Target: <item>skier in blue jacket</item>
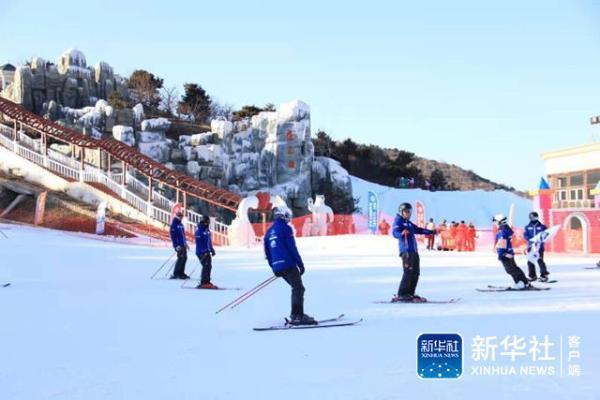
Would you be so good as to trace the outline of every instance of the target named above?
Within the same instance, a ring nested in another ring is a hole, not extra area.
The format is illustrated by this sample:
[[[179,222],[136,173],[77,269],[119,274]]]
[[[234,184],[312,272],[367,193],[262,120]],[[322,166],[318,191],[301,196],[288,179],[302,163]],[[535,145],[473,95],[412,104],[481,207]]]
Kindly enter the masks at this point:
[[[170,279],[190,279],[185,273],[185,265],[187,261],[187,250],[190,248],[186,241],[185,228],[182,222],[183,217],[183,213],[180,209],[173,219],[170,228],[170,235],[173,247],[177,254],[177,260],[174,269],[173,274]]]
[[[210,218],[208,215],[204,215],[198,225],[195,233],[196,247],[196,254],[202,266],[201,279],[197,287],[199,289],[218,289],[218,287],[211,282],[212,257],[214,257],[216,253],[213,247],[211,239],[210,222]]]
[[[410,221],[412,211],[412,207],[408,202],[400,204],[398,213],[395,218],[393,226],[393,236],[399,241],[399,252],[402,259],[403,267],[403,274],[398,291],[397,296],[392,299],[393,302],[425,302],[426,299],[415,294],[415,292],[420,273],[420,261],[415,234],[428,235],[435,235],[435,231],[422,228],[417,226]]]
[[[544,243],[542,242],[538,244],[530,243],[531,239],[541,232],[547,230],[547,227],[539,221],[539,214],[534,211],[529,214],[530,222],[524,227],[524,238],[528,241],[527,252],[529,253],[532,249],[532,245],[536,245],[540,247],[536,250],[539,254],[537,263],[540,269],[540,275],[539,282],[547,282],[549,273],[544,260]],[[529,279],[531,281],[537,280],[536,267],[531,261],[528,261]]]
[[[513,278],[515,284],[513,289],[522,290],[530,288],[531,286],[525,274],[517,265],[514,258],[514,250],[512,244],[513,231],[507,222],[507,218],[503,214],[494,215],[493,222],[497,223],[498,231],[495,240],[495,246],[499,259],[504,267],[506,272]]]
[[[309,316],[304,313],[304,294],[305,290],[301,276],[305,271],[304,263],[297,249],[292,228],[288,225],[291,218],[291,211],[285,207],[277,207],[274,211],[274,222],[267,231],[263,241],[266,258],[275,275],[284,279],[292,287],[291,302],[290,324],[297,325],[312,325],[316,324],[315,319]]]

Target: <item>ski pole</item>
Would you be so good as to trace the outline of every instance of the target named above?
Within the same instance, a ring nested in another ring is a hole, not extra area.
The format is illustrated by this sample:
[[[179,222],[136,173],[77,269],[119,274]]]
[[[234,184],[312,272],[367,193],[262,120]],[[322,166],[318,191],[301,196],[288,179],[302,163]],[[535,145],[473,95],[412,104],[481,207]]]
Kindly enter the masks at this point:
[[[270,280],[266,283],[261,285],[246,296],[238,301],[231,305],[230,309],[232,309],[236,307],[247,300],[252,296],[256,294],[259,291],[263,289],[276,279],[276,276],[275,279]]]
[[[189,276],[190,278],[189,280],[192,281],[193,281],[192,277],[195,272],[197,268],[196,266],[192,271]],[[183,284],[182,282],[181,288],[185,288],[187,286],[185,286],[188,280],[187,280],[183,280]]]
[[[8,237],[4,232],[3,230],[0,230],[0,232],[7,240],[8,238]]]
[[[248,291],[234,300],[224,306],[215,312],[216,315],[225,309],[231,306],[233,308],[235,305],[240,304],[259,291],[278,278],[277,276],[272,276],[261,283]]]
[[[172,272],[170,271],[174,271],[175,266],[177,262],[178,261],[174,261],[171,265],[167,270],[166,274],[163,276],[166,278],[170,276],[168,275]]]
[[[174,253],[159,267],[161,268],[157,269],[151,277],[151,279],[155,279],[154,278],[158,273],[159,271],[163,269],[165,265],[169,262],[175,253]]]

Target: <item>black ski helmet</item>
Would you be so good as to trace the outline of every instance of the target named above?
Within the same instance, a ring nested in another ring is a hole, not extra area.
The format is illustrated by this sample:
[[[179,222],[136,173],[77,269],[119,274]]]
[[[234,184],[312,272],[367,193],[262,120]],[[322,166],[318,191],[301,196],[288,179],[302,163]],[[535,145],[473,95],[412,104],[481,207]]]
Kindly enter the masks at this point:
[[[531,221],[535,221],[539,219],[539,214],[535,211],[533,211],[529,213],[529,218]]]
[[[412,212],[412,207],[410,203],[403,202],[405,203],[401,203],[398,210],[399,214],[403,214],[401,213],[405,210]]]
[[[207,215],[203,215],[201,218],[201,222],[206,224],[210,224],[210,217]]]

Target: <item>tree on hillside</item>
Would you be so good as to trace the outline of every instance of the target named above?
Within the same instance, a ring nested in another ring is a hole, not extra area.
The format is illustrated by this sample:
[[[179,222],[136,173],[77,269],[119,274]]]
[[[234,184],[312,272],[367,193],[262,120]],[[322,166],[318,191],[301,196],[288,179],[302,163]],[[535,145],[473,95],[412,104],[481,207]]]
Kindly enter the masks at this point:
[[[173,86],[169,88],[161,88],[160,93],[160,99],[161,97],[160,106],[160,110],[164,112],[169,116],[173,116],[176,109],[179,96],[180,96],[177,88]]]
[[[119,92],[115,90],[108,96],[108,103],[116,110],[120,110],[125,108],[128,106],[127,101],[123,98]]]
[[[448,183],[444,174],[439,168],[434,168],[430,175],[430,179],[429,179],[432,187],[436,190],[444,190],[448,187]]]
[[[245,105],[239,110],[233,112],[233,119],[234,121],[238,121],[242,119],[249,118],[260,113],[260,112],[264,111],[263,109],[254,105]]]
[[[130,96],[133,104],[140,103],[152,113],[158,111],[161,100],[159,91],[163,86],[163,80],[151,73],[145,70],[135,70],[128,79],[128,86],[130,90]]]
[[[317,132],[316,137],[313,141],[315,156],[321,156],[330,157],[332,153],[333,148],[335,147],[335,143],[327,133],[321,130]]]
[[[218,102],[213,99],[211,102],[210,111],[210,119],[224,118],[231,121],[233,112],[233,106],[230,104]]]
[[[211,113],[211,101],[210,97],[200,85],[193,83],[186,83],[184,86],[184,94],[177,106],[177,112],[181,114],[185,114],[193,117],[196,122],[201,123],[206,123],[208,120]]]

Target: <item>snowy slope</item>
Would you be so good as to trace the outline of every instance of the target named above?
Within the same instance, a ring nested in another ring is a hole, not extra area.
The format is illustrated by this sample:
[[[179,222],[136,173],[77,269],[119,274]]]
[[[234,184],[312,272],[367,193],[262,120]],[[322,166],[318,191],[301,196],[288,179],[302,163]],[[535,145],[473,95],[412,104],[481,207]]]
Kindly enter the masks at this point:
[[[359,197],[359,206],[365,213],[367,209],[368,191],[374,192],[379,198],[380,211],[387,217],[393,216],[397,213],[398,205],[403,202],[410,202],[414,208],[415,201],[421,201],[424,205],[427,220],[432,217],[437,224],[443,219],[459,221],[463,220],[467,222],[472,221],[477,228],[490,228],[492,216],[499,213],[508,215],[511,204],[515,204],[515,212],[514,225],[521,227],[528,223],[528,214],[532,209],[532,202],[509,192],[501,190],[491,191],[476,190],[472,191],[446,191],[432,192],[419,189],[401,189],[389,187],[366,181],[356,177],[352,176],[353,197]]]
[[[598,399],[597,378],[600,368],[600,346],[596,346],[597,322],[600,316],[600,272],[582,268],[597,261],[590,258],[548,256],[552,277],[561,280],[547,293],[478,293],[473,289],[487,284],[509,284],[509,280],[491,253],[423,253],[419,293],[432,299],[463,298],[460,303],[449,305],[377,305],[371,301],[389,298],[397,287],[401,271],[393,238],[365,235],[299,239],[299,248],[305,259],[306,311],[318,317],[330,317],[344,311],[349,317],[363,317],[365,322],[355,327],[286,332],[252,332],[254,326],[276,323],[288,313],[289,289],[280,279],[240,307],[215,316],[214,311],[242,292],[181,290],[178,282],[148,278],[170,253],[168,249],[97,241],[74,234],[1,225],[9,240],[0,236],[0,282],[12,281],[12,286],[0,289],[0,398],[4,400],[29,399],[229,399],[521,399]],[[578,335],[582,337],[582,377],[480,377],[471,375],[468,342],[476,335],[514,335]],[[459,381],[420,381],[415,374],[416,336],[423,332],[459,332],[465,339],[465,373]],[[214,262],[214,282],[225,286],[249,288],[270,276],[260,249],[218,249]],[[199,264],[190,256],[188,273]]]

